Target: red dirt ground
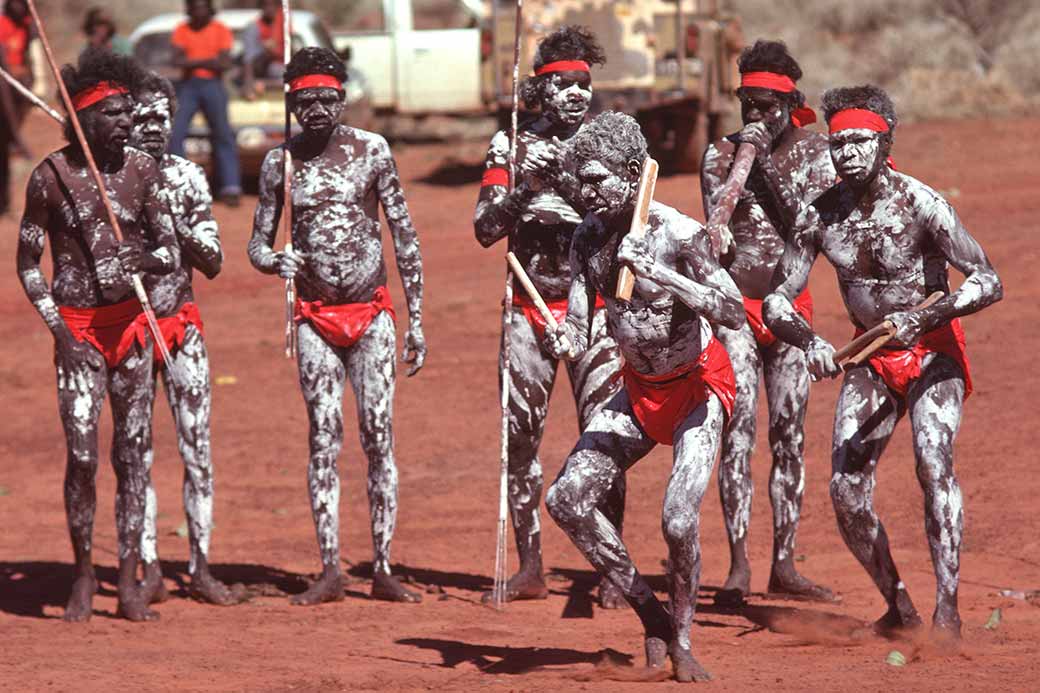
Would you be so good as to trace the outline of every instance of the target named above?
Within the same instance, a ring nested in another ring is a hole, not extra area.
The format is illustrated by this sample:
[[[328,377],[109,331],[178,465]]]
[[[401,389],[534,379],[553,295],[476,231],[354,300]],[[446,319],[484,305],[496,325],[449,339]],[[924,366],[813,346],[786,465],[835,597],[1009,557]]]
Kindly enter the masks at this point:
[[[553,573],[548,601],[513,604],[500,614],[478,604],[493,569],[498,479],[498,415],[495,375],[503,249],[482,250],[473,239],[470,223],[483,147],[478,144],[396,148],[426,262],[426,328],[431,353],[423,373],[398,385],[396,427],[401,484],[400,515],[393,556],[398,571],[428,591],[422,606],[370,602],[363,564],[371,558],[363,462],[349,400],[347,444],[341,458],[343,556],[355,577],[343,602],[311,608],[290,607],[284,593],[298,591],[319,562],[305,488],[306,420],[293,366],[281,356],[281,292],[277,280],[253,272],[245,256],[253,199],[238,210],[217,207],[227,258],[223,275],[198,287],[216,379],[212,438],[217,488],[213,559],[218,577],[245,584],[254,599],[234,608],[209,607],[182,598],[187,542],[175,532],[183,521],[180,496],[181,466],[166,405],[160,399],[155,427],[160,546],[174,598],[159,607],[161,622],[141,625],[115,619],[113,476],[107,464],[100,469],[95,555],[103,585],[91,623],[71,626],[59,620],[72,575],[62,502],[64,444],[55,405],[50,337],[22,293],[12,270],[17,231],[15,217],[0,219],[0,253],[9,263],[0,277],[0,352],[5,416],[1,425],[0,522],[0,677],[8,690],[154,690],[331,691],[347,689],[644,690],[640,629],[629,610],[606,612],[592,606],[590,568],[544,513],[545,564]],[[717,495],[712,491],[703,509],[704,589],[693,635],[697,657],[716,677],[713,690],[840,690],[1037,690],[1040,608],[998,595],[1002,588],[1040,588],[1040,542],[1035,531],[1035,384],[1031,346],[1037,344],[1038,254],[1030,239],[1040,212],[1040,140],[1032,136],[1040,121],[922,123],[900,128],[895,154],[901,168],[945,192],[988,252],[1006,284],[1005,302],[966,320],[977,391],[968,404],[956,452],[967,512],[962,579],[963,653],[949,657],[924,646],[849,636],[852,629],[882,613],[882,600],[838,536],[827,492],[830,425],[837,388],[833,381],[815,386],[807,426],[808,478],[798,552],[803,572],[841,592],[843,605],[825,606],[769,601],[757,594],[742,613],[721,613],[710,605],[711,587],[724,579],[728,556]],[[908,433],[903,423],[883,460],[877,501],[904,578],[924,615],[930,615],[934,587]],[[670,451],[659,448],[630,474],[626,538],[640,567],[664,588],[659,514]],[[768,447],[762,432],[754,462],[758,493],[753,529],[754,589],[764,589],[769,565]],[[541,455],[551,481],[576,437],[573,408],[564,392],[555,400]],[[830,270],[821,263],[812,278],[820,331],[838,343],[850,335]],[[698,182],[693,175],[661,179],[657,198],[701,217]],[[36,115],[30,126],[38,155],[57,142],[54,128]],[[902,669],[884,663],[893,648],[910,660]],[[1004,618],[994,631],[982,627],[996,607]],[[402,306],[396,277],[390,289]]]

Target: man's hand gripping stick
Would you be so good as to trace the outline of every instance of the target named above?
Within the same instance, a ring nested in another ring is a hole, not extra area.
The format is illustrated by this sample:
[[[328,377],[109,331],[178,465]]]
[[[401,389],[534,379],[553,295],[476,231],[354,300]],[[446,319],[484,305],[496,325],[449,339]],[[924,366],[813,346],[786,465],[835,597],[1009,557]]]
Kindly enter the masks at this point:
[[[652,201],[659,169],[658,163],[648,156],[644,161],[641,173],[635,207],[630,227],[629,234],[634,234],[638,237],[643,237],[648,223],[650,205]],[[630,301],[634,287],[635,276],[630,267],[624,265],[619,273],[615,296],[619,300]]]
[[[835,352],[833,357],[834,363],[846,371],[864,362],[875,352],[889,342],[896,335],[896,325],[887,319],[854,339],[845,346]],[[921,303],[913,308],[912,311],[919,311],[929,307],[945,295],[941,292],[934,292]]]
[[[554,331],[558,328],[558,322],[546,304],[514,253],[510,251],[506,255],[507,261],[514,274],[530,297],[550,329]],[[571,352],[572,346],[565,336],[561,340],[561,344],[565,352]]]

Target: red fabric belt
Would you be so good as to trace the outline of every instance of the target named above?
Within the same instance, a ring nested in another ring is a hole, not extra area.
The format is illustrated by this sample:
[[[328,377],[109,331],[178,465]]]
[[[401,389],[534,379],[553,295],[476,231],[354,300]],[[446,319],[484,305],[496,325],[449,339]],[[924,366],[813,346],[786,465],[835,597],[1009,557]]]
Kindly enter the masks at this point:
[[[297,298],[294,314],[297,323],[307,321],[331,344],[341,347],[352,347],[365,333],[377,315],[385,310],[396,322],[396,316],[388,290],[385,285],[377,288],[372,301],[337,305],[325,305],[321,300],[310,302]]]
[[[127,356],[136,340],[142,347],[147,345],[148,329],[146,320],[140,303],[135,297],[113,305],[85,308],[65,306],[58,306],[59,312],[72,334],[78,341],[91,344],[104,356],[107,365],[110,369],[118,366]]]
[[[171,316],[156,318],[168,350],[172,353],[177,346],[183,344],[187,326],[192,324],[202,337],[204,336],[202,319],[197,305],[193,302],[185,302],[177,313]],[[157,345],[153,350],[154,359],[157,364],[163,360]]]
[[[731,415],[736,392],[735,377],[728,354],[720,342],[713,337],[697,360],[666,374],[654,376],[638,373],[627,364],[622,368],[622,374],[635,416],[649,436],[660,444],[673,445],[675,431],[688,415],[708,399],[709,390],[718,396],[727,416]]]
[[[923,335],[916,345],[910,348],[882,348],[869,357],[868,362],[881,377],[889,388],[901,397],[905,397],[909,387],[921,374],[921,368],[924,357],[931,352],[944,354],[953,359],[962,369],[965,381],[965,400],[972,393],[973,387],[970,372],[970,366],[966,351],[965,335],[959,319],[955,318],[950,323]],[[864,330],[857,328],[853,336],[863,335]]]
[[[534,303],[526,293],[514,292],[512,306],[521,308],[525,316],[534,329],[539,340],[543,339],[548,325]],[[546,301],[546,305],[559,324],[563,323],[566,319],[568,306],[568,297],[552,301]],[[594,306],[594,310],[605,308],[603,297],[597,294]]]
[[[747,317],[747,322],[753,333],[758,344],[765,349],[775,343],[777,338],[764,323],[762,312],[762,306],[763,300],[743,297],[744,306]],[[813,301],[807,286],[800,295],[794,300],[793,305],[795,309],[811,326],[813,322]]]

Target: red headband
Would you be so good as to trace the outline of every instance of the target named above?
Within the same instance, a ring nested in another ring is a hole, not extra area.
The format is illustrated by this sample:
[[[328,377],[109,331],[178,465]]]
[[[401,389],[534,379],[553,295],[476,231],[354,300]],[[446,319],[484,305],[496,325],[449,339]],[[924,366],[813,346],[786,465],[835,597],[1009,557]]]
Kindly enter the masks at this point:
[[[71,97],[74,111],[79,111],[83,110],[110,96],[121,95],[129,93],[128,89],[117,83],[106,81],[101,81],[93,86],[79,92]]]
[[[549,62],[534,71],[537,77],[548,73],[573,71],[590,72],[590,67],[585,61],[577,60]]]
[[[766,71],[741,73],[741,88],[763,88],[784,93],[794,92],[796,88],[795,82],[789,77],[785,75]],[[814,111],[806,105],[793,110],[790,115],[791,121],[796,127],[803,127],[816,122],[817,117]]]
[[[302,76],[292,80],[289,84],[289,91],[294,92],[305,89],[311,88],[326,87],[338,90],[342,90],[342,84],[338,79],[330,75],[324,74],[313,74]]]
[[[848,129],[867,129],[877,132],[888,132],[890,128],[887,122],[879,115],[871,110],[853,108],[836,112],[829,120],[829,132],[833,133]]]
[[[771,72],[760,71],[758,72],[749,72],[741,74],[741,87],[751,87],[764,88],[785,93],[793,92],[796,88],[795,82],[789,76]]]

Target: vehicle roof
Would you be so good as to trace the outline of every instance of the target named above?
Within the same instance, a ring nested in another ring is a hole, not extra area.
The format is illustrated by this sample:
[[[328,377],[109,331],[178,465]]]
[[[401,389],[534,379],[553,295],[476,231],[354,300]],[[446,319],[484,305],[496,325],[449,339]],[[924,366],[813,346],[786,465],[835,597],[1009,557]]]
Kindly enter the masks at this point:
[[[137,26],[129,36],[129,41],[134,44],[141,36],[161,32],[172,32],[178,25],[187,20],[187,15],[183,12],[171,12],[154,16]],[[223,23],[233,31],[242,30],[259,16],[259,9],[229,9],[218,11],[214,18]],[[313,12],[301,10],[292,10],[291,14],[294,23],[308,23],[319,19]]]

